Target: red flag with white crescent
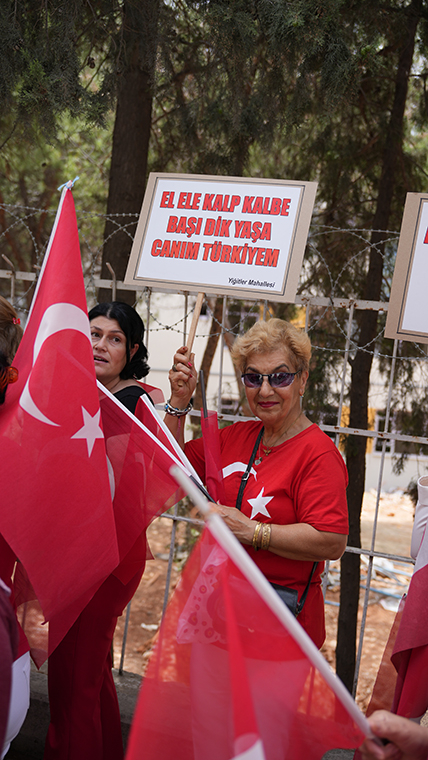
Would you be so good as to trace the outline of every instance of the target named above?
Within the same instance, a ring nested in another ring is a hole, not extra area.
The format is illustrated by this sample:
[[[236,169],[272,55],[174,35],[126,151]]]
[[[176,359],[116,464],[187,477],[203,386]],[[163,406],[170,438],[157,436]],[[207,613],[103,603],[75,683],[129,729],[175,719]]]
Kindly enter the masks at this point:
[[[218,515],[212,514],[204,531],[185,566],[161,624],[159,635],[144,678],[129,737],[126,760],[228,760],[319,760],[328,750],[336,748],[356,748],[370,732],[369,726],[344,687],[334,675],[310,639],[270,586]],[[198,507],[202,505],[191,490],[189,481],[188,493]]]
[[[2,470],[2,498],[0,504],[0,531],[25,568],[46,620],[95,590],[118,564],[118,553],[115,528],[89,327],[74,202],[70,188],[66,186],[63,192],[24,335],[14,361],[19,373],[18,381],[10,387],[0,414],[0,458]]]

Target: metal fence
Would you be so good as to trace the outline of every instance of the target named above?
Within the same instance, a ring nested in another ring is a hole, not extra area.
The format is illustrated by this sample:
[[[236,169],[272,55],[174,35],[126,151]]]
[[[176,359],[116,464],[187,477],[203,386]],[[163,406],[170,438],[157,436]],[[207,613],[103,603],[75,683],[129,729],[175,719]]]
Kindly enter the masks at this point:
[[[360,554],[365,568],[365,579],[363,584],[362,611],[354,689],[357,689],[364,641],[368,605],[375,592],[397,597],[396,591],[388,591],[388,575],[405,590],[412,568],[412,560],[393,551],[383,552],[375,550],[378,527],[382,480],[386,460],[392,443],[419,447],[428,444],[428,438],[404,435],[394,429],[391,411],[397,362],[401,361],[399,341],[395,341],[391,356],[380,356],[376,345],[363,348],[374,353],[375,364],[381,359],[387,359],[389,364],[389,379],[378,400],[383,416],[383,429],[352,429],[346,425],[346,394],[350,378],[350,360],[356,348],[353,342],[353,329],[356,313],[360,310],[368,309],[386,312],[389,304],[381,302],[367,302],[335,296],[339,286],[339,277],[331,280],[331,291],[324,295],[301,295],[294,300],[304,316],[304,327],[311,336],[328,310],[338,325],[338,345],[331,347],[313,344],[313,352],[335,351],[341,368],[337,373],[334,400],[336,420],[319,424],[339,445],[344,435],[361,436],[375,443],[379,451],[378,468],[378,481],[370,543],[363,548],[348,546],[345,551]],[[181,315],[168,324],[157,304],[157,294],[145,288],[139,294],[136,304],[146,323],[148,347],[159,331],[176,332],[180,340],[186,341],[194,300],[192,295],[182,293]],[[28,307],[28,297],[38,273],[18,271],[12,262],[12,255],[7,248],[9,226],[0,233],[0,250],[5,266],[0,271],[0,292],[11,300],[24,316]],[[111,280],[102,280],[98,277],[100,246],[87,244],[85,269],[89,304],[93,302],[97,287],[111,287],[112,301],[123,287],[111,269]],[[231,332],[228,300],[224,297],[222,317],[218,324],[219,342],[217,409],[221,412],[225,395],[224,382],[224,357],[227,350],[227,335]],[[164,516],[173,521],[173,526],[164,599],[168,599],[175,548],[176,526],[181,522],[191,522],[190,518],[182,515],[176,509]],[[334,230],[334,234],[350,235],[361,240],[360,250],[349,258],[349,266],[354,266],[357,255],[366,256],[369,245],[367,230]],[[266,316],[271,308],[267,301],[240,304],[244,317],[249,311],[260,316]],[[18,225],[32,236],[28,224],[29,214],[37,212],[14,207],[13,229]],[[417,364],[419,386],[423,386],[427,360],[424,347],[420,347],[419,354],[411,360]],[[382,590],[376,588],[374,568],[383,561],[392,562],[392,568],[384,566]],[[123,669],[126,647],[127,629],[132,609],[132,602],[127,609],[119,670]],[[324,592],[338,570],[326,568],[324,576]],[[310,245],[316,252],[317,236],[325,235],[327,228],[311,233]],[[224,413],[220,417],[227,420],[236,420],[236,415]],[[391,232],[390,240],[395,243],[399,235]],[[211,300],[207,301],[207,310],[209,316]],[[237,328],[235,319],[234,330],[239,332],[239,319]],[[40,260],[43,253],[41,249],[37,253]]]

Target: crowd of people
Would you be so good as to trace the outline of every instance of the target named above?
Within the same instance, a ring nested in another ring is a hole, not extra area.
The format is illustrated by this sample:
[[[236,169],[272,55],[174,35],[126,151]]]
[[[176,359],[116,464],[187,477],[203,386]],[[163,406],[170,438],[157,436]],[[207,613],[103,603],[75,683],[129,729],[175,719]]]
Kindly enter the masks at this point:
[[[232,359],[241,376],[253,421],[237,422],[220,430],[221,466],[224,480],[225,502],[212,505],[293,613],[319,649],[326,638],[321,578],[325,561],[341,558],[346,546],[348,527],[346,492],[348,475],[342,457],[328,436],[306,416],[302,404],[309,376],[311,346],[307,334],[281,319],[260,320],[233,344]],[[45,760],[121,760],[123,753],[119,707],[112,675],[112,640],[117,620],[139,586],[146,562],[146,540],[143,534],[122,562],[104,582],[48,659],[48,684],[51,717],[45,747]],[[88,314],[96,378],[133,414],[140,396],[147,393],[140,381],[149,373],[142,320],[133,308],[121,302],[98,304]],[[29,647],[17,622],[10,593],[15,557],[0,535],[0,645],[1,649],[0,742],[3,757],[24,719],[29,703]],[[206,480],[204,447],[201,438],[185,442],[183,421],[190,410],[197,380],[194,355],[185,346],[176,351],[169,375],[171,394],[165,406],[165,423],[205,484]],[[367,739],[361,750],[365,760],[395,758],[425,758],[428,754],[428,729],[381,711],[370,718],[373,735],[389,740],[386,744]],[[0,404],[17,373],[12,360],[22,334],[18,316],[6,299],[0,299]]]

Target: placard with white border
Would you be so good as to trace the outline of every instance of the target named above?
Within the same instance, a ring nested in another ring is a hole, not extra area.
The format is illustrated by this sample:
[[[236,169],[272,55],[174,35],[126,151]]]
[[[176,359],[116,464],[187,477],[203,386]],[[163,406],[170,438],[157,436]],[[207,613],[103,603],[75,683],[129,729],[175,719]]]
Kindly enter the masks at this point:
[[[212,293],[244,298],[294,302],[314,204],[317,182],[156,173],[151,173],[149,179],[125,278],[125,284],[137,284],[162,290]]]
[[[384,337],[428,343],[428,194],[408,193],[406,197],[394,272]]]

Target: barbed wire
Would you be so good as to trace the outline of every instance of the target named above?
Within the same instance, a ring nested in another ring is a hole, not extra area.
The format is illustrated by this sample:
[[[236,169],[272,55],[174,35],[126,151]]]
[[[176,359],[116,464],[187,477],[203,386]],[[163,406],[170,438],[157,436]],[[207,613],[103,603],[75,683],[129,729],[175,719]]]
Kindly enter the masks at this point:
[[[350,269],[373,248],[385,259],[382,247],[397,243],[400,234],[396,231],[321,225],[311,227],[308,242],[308,250],[318,258],[325,271],[330,293],[322,295],[330,300],[327,306],[321,307],[317,315],[312,308],[313,319],[308,326],[308,331],[313,334],[329,313],[341,339],[347,341],[347,331],[338,316],[340,309],[334,302],[337,292],[342,292],[341,281]],[[87,275],[87,291],[91,291],[95,297],[101,264],[100,257],[104,243],[120,232],[125,233],[132,244],[136,223],[140,215],[131,212],[110,214],[89,210],[76,206],[76,213],[80,238],[86,250],[84,265]],[[55,209],[5,203],[1,203],[0,207],[13,219],[0,230],[0,242],[9,247],[8,237],[18,229],[28,235],[28,240],[36,260],[34,281],[15,295],[15,304],[24,316],[28,311],[28,297],[37,280],[38,270],[49,241],[40,246],[29,224],[30,219],[41,214],[54,217],[56,213]],[[362,247],[351,255],[334,274],[325,256],[316,241],[327,235],[350,236],[361,242]],[[249,317],[263,306],[272,317],[275,308],[265,299],[252,300],[240,299],[244,313],[233,325],[224,324],[215,316],[207,297],[205,303],[208,316],[219,327],[217,332],[196,332],[197,337],[206,338],[210,335],[216,338],[225,333],[237,335]],[[343,355],[347,349],[351,352],[362,351],[383,359],[391,359],[391,354],[379,352],[376,348],[383,335],[382,327],[371,341],[360,347],[351,335],[348,349],[340,346],[329,346],[313,344],[313,350],[333,354]],[[183,328],[193,311],[193,305],[175,321],[167,324],[151,307],[148,311],[151,332],[171,331],[182,335]],[[94,239],[92,229],[86,229],[85,223],[93,219],[104,221],[104,229],[107,220],[114,225],[114,230],[102,241]],[[428,358],[424,349],[418,344],[414,344],[419,355],[414,357],[398,356],[397,360],[426,363]],[[314,295],[304,293],[305,283],[302,277],[298,296],[310,300]],[[377,243],[372,243],[369,238],[374,233],[382,235],[383,239]],[[145,288],[137,298],[137,304],[147,295]],[[350,302],[354,296],[347,296]],[[14,258],[13,250],[9,257]],[[0,278],[6,279],[1,273]]]

